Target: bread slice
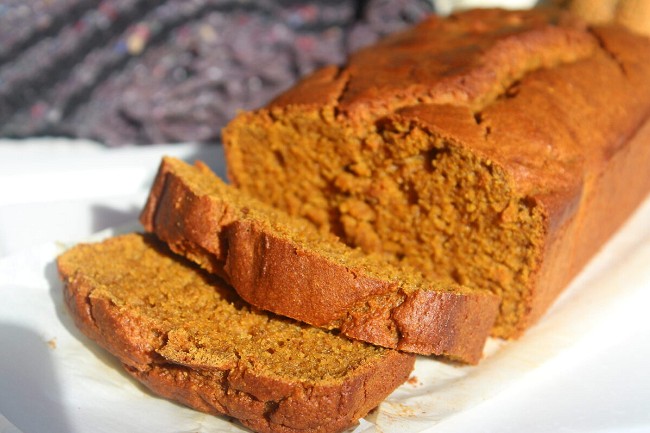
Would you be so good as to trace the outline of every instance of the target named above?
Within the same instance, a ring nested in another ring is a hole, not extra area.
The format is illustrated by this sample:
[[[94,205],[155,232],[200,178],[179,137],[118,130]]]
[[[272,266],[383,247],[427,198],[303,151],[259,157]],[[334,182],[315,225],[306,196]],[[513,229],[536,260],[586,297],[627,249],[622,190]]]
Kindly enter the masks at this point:
[[[118,358],[129,373],[156,393],[204,412],[227,415],[239,419],[242,424],[256,431],[277,433],[338,432],[352,425],[376,406],[407,378],[414,364],[414,356],[348,339],[326,331],[260,312],[245,305],[227,285],[181,258],[172,256],[164,245],[150,235],[128,234],[95,244],[79,244],[58,257],[59,272],[65,283],[65,300],[79,329]]]
[[[307,77],[262,109],[241,113],[222,131],[229,177],[234,186],[275,207],[308,218],[316,225],[335,233],[348,244],[392,257],[395,263],[411,265],[431,277],[489,291],[500,296],[502,305],[492,335],[509,338],[517,337],[540,318],[550,304],[650,192],[650,40],[616,25],[588,26],[568,14],[536,9],[515,11],[475,9],[444,18],[432,16],[412,29],[393,35],[352,55],[344,66],[329,66]]]
[[[462,362],[475,363],[481,358],[483,347],[497,312],[498,300],[494,295],[478,290],[470,290],[455,284],[440,284],[422,279],[419,273],[407,268],[399,269],[388,264],[381,257],[368,255],[357,249],[351,249],[330,234],[320,232],[304,220],[293,218],[256,200],[225,184],[204,165],[191,166],[177,159],[164,158],[141,218],[146,230],[154,233],[175,251],[186,256],[211,272],[224,275],[243,298],[257,307],[328,329],[338,329],[344,335],[386,347],[422,354],[442,355]]]

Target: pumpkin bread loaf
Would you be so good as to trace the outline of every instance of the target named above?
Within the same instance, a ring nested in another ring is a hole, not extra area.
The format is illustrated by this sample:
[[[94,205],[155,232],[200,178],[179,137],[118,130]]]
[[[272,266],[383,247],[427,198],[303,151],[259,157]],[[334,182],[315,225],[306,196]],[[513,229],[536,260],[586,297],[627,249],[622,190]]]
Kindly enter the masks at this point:
[[[407,379],[414,364],[414,356],[350,340],[323,330],[259,312],[245,305],[227,285],[179,257],[173,257],[162,243],[149,236],[129,234],[96,244],[79,244],[61,255],[58,260],[59,271],[65,283],[65,299],[77,325],[85,334],[119,358],[127,372],[158,394],[207,413],[227,415],[239,419],[242,424],[258,432],[289,433],[335,433],[353,425]]]
[[[192,166],[174,158],[164,158],[140,219],[144,227],[169,245],[172,250],[187,257],[213,273],[220,274],[230,282],[244,300],[260,308],[328,329],[338,329],[346,336],[387,347],[422,354],[442,355],[461,362],[475,363],[480,360],[485,343],[497,313],[498,299],[494,295],[478,290],[470,290],[456,284],[429,283],[417,272],[407,267],[400,269],[387,263],[382,256],[369,255],[345,245],[330,233],[319,232],[312,224],[266,205],[225,184],[203,164]]]
[[[632,212],[650,190],[650,40],[616,25],[588,26],[563,12],[540,10],[524,11],[472,10],[443,19],[432,17],[410,30],[389,37],[351,56],[345,66],[320,69],[258,111],[241,113],[223,132],[229,175],[234,185],[251,195],[338,235],[347,243],[424,272],[430,278],[457,283],[496,294],[501,298],[500,310],[492,335],[515,338],[542,315],[558,294]]]

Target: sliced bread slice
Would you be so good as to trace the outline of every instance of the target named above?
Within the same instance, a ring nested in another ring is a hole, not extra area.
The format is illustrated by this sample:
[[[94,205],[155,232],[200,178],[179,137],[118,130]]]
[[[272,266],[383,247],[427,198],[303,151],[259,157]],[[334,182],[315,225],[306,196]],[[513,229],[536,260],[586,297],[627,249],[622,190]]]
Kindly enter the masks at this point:
[[[174,158],[164,158],[141,218],[144,227],[169,244],[172,250],[186,256],[211,272],[224,276],[244,299],[257,307],[328,329],[339,329],[344,335],[386,347],[426,355],[442,355],[462,362],[475,363],[480,360],[485,342],[497,314],[499,299],[489,292],[468,289],[458,285],[426,281],[414,269],[394,267],[377,255],[369,255],[347,246],[329,233],[320,232],[307,222],[266,205],[225,184],[202,163],[192,166]]]
[[[59,272],[65,283],[65,300],[79,329],[118,358],[129,373],[156,393],[204,412],[232,416],[254,431],[280,433],[334,433],[349,427],[375,407],[409,376],[414,363],[414,356],[348,339],[323,330],[266,314],[249,307],[221,280],[204,272],[182,258],[173,256],[162,243],[149,235],[128,234],[96,244],[79,244],[58,257]]]

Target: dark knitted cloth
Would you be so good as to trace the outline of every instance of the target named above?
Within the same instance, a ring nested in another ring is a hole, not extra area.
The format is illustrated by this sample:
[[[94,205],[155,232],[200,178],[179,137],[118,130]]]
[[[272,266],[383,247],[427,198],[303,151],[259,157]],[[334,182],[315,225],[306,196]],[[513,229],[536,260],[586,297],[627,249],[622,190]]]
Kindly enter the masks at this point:
[[[259,107],[304,75],[325,64],[342,63],[349,52],[420,20],[433,10],[428,0],[310,1],[292,0],[277,1],[263,0],[104,0],[100,2],[85,0],[5,0],[0,3],[0,137],[21,137],[51,135],[89,138],[112,145],[198,141],[218,143],[220,130],[238,110]]]

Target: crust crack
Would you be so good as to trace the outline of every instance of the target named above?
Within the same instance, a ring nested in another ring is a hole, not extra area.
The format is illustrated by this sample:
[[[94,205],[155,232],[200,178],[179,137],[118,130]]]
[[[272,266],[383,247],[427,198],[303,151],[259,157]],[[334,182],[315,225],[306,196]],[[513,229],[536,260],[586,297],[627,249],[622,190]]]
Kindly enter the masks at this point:
[[[628,72],[624,63],[617,55],[614,51],[609,48],[606,42],[602,36],[596,31],[592,28],[589,29],[590,34],[594,37],[597,42],[599,47],[602,51],[609,58],[617,65],[622,74],[626,77],[628,76]]]

